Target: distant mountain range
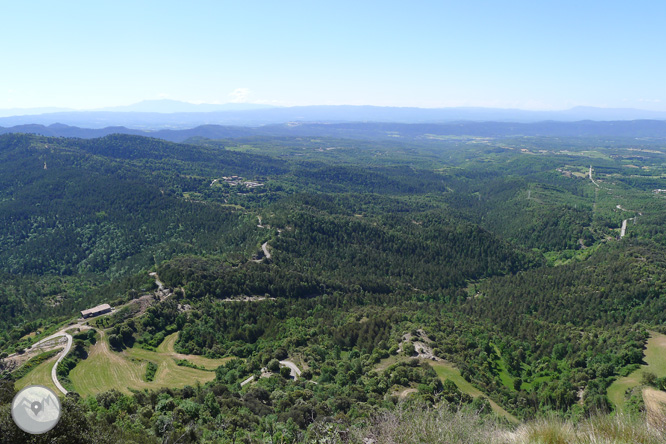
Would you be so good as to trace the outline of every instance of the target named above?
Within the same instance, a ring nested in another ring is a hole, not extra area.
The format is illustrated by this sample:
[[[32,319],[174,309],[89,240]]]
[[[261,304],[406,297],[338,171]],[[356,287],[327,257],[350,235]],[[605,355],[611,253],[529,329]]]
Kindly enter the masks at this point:
[[[463,122],[436,124],[415,124],[368,122],[322,124],[318,123],[286,124],[268,125],[260,127],[205,125],[189,129],[147,131],[117,126],[102,128],[82,128],[60,124],[48,125],[21,125],[8,128],[0,127],[0,134],[11,133],[30,133],[48,136],[65,137],[94,138],[116,133],[154,137],[174,142],[182,142],[192,138],[223,139],[254,137],[327,137],[366,140],[431,140],[447,136],[492,137],[531,136],[568,137],[629,137],[666,138],[666,121],[658,120],[636,120],[599,122],[592,121],[519,123],[503,122]]]
[[[550,121],[572,122],[584,120],[603,121],[618,121],[648,119],[653,120],[666,120],[666,112],[632,109],[580,107],[559,111],[534,111],[514,109],[474,108],[419,108],[363,106],[320,106],[274,107],[267,105],[235,103],[219,105],[211,104],[193,104],[169,100],[151,100],[128,106],[82,111],[56,109],[0,110],[0,126],[7,127],[30,124],[51,125],[57,123],[85,128],[101,129],[111,126],[123,126],[128,128],[144,130],[183,129],[206,125],[258,126],[296,122],[338,123],[355,122],[440,123],[467,121],[480,122],[507,122],[524,123]]]
[[[163,114],[174,113],[203,113],[219,111],[240,111],[273,108],[273,105],[242,103],[210,104],[194,104],[186,102],[164,99],[158,100],[148,100],[125,106],[108,107],[96,109],[79,110],[70,108],[54,107],[0,109],[0,118],[10,117],[15,118],[22,118],[26,116],[32,116],[46,114],[57,114],[61,115],[97,113],[105,113],[109,112],[120,113],[159,113]]]
[[[274,108],[271,105],[244,103],[208,104],[194,104],[186,102],[164,99],[158,100],[147,100],[127,106],[109,107],[91,111],[98,111],[154,113],[200,113],[220,111],[241,111]]]

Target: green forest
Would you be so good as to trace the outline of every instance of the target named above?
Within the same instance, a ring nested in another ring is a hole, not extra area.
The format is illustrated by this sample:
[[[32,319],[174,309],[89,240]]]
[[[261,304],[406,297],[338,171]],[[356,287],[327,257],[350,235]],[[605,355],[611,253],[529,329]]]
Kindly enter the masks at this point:
[[[477,424],[509,431],[544,418],[586,425],[612,414],[642,419],[650,410],[640,393],[643,387],[666,394],[666,366],[648,359],[647,342],[666,333],[666,196],[657,190],[666,188],[666,151],[661,140],[614,137],[460,137],[362,141],[328,137],[252,137],[218,140],[194,138],[179,144],[138,136],[112,135],[97,139],[52,138],[23,134],[4,134],[0,142],[0,442],[135,443],[244,443],[359,442],[377,435],[387,418],[418,418],[426,423],[439,414],[450,418],[464,411]],[[84,330],[74,335],[75,348],[58,370],[70,392],[62,401],[65,420],[45,436],[31,438],[13,425],[9,405],[21,382],[36,376],[55,354],[32,356],[32,344],[75,323]],[[93,365],[107,343],[109,356],[131,360],[142,367],[138,385],[78,394],[76,374]],[[145,389],[160,382],[162,358],[166,352],[183,372],[183,383]],[[116,308],[112,314],[79,323],[79,311],[106,302]],[[620,380],[640,372],[644,378],[615,398],[609,395]]]

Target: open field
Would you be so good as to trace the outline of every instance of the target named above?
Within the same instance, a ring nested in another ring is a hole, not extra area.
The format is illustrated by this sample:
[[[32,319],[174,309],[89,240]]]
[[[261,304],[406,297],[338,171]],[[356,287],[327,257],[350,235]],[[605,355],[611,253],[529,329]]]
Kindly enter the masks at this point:
[[[213,380],[215,376],[214,372],[190,368],[176,365],[174,359],[184,359],[212,370],[232,358],[212,360],[198,356],[174,354],[168,350],[173,350],[173,340],[172,334],[169,338],[171,342],[161,345],[160,350],[156,352],[135,348],[118,353],[111,351],[106,340],[100,340],[90,350],[88,358],[80,362],[72,371],[70,377],[77,393],[86,396],[113,389],[119,390],[126,393],[130,393],[130,388],[138,390],[166,387],[178,388],[195,384],[197,380],[203,383]],[[154,362],[158,367],[154,381],[148,382],[144,379],[148,362]]]
[[[163,354],[167,354],[175,359],[185,359],[198,366],[201,366],[209,370],[214,370],[221,365],[234,358],[212,359],[197,355],[190,355],[175,353],[174,346],[178,338],[178,331],[166,337],[162,343],[157,348],[157,352]]]
[[[645,353],[645,360],[646,364],[626,377],[620,378],[613,383],[608,389],[608,397],[615,407],[620,410],[624,407],[625,403],[624,395],[626,390],[637,386],[641,384],[641,379],[644,372],[650,372],[660,377],[666,376],[666,335],[661,334],[651,331],[651,335],[647,342]]]
[[[392,365],[404,360],[406,359],[404,357],[400,357],[396,355],[392,355],[387,358],[380,360],[375,369],[378,372],[382,372]]]
[[[56,355],[37,366],[23,377],[15,382],[15,389],[20,390],[25,387],[31,385],[42,385],[47,387],[59,395],[63,395],[54,385],[51,378],[51,370],[59,355]]]

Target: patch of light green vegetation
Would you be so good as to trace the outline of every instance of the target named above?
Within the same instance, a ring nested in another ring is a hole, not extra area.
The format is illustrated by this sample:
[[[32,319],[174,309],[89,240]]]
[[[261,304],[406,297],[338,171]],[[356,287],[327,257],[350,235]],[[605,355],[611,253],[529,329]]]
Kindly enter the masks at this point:
[[[666,377],[666,335],[654,332],[651,332],[651,336],[647,342],[645,352],[645,359],[646,365],[642,365],[640,368],[629,375],[618,379],[608,388],[608,397],[613,404],[618,410],[622,410],[626,403],[625,394],[628,390],[638,386],[642,383],[642,377],[645,372],[649,372],[661,377]]]
[[[495,361],[499,368],[499,375],[500,379],[505,386],[511,390],[515,392],[514,385],[514,379],[509,373],[500,351],[496,345],[492,345],[499,358]]]
[[[572,250],[572,249],[557,251],[552,251],[544,253],[544,257],[545,257],[549,266],[556,266],[565,265],[574,262],[581,262],[587,260],[602,244],[600,241],[589,247],[584,249]]]

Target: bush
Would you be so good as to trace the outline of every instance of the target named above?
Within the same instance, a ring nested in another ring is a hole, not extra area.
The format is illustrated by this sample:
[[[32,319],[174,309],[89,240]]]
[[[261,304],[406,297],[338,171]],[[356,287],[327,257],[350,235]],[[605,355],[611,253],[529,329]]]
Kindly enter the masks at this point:
[[[123,349],[124,344],[121,337],[118,335],[112,334],[108,336],[108,341],[111,348],[117,351],[119,351]]]
[[[657,377],[654,373],[648,372],[644,372],[642,375],[641,380],[642,384],[646,385],[655,386],[656,380],[657,382]]]
[[[403,353],[407,356],[413,356],[417,353],[416,352],[415,348],[412,342],[406,342],[403,346]]]
[[[280,371],[280,365],[278,360],[276,359],[271,359],[268,364],[267,367],[268,370],[274,373],[276,373]]]
[[[291,377],[291,369],[288,367],[283,367],[281,368],[280,369],[280,374],[283,378],[288,379],[292,378]]]
[[[145,380],[149,382],[153,381],[158,367],[155,363],[149,361],[146,369]]]

